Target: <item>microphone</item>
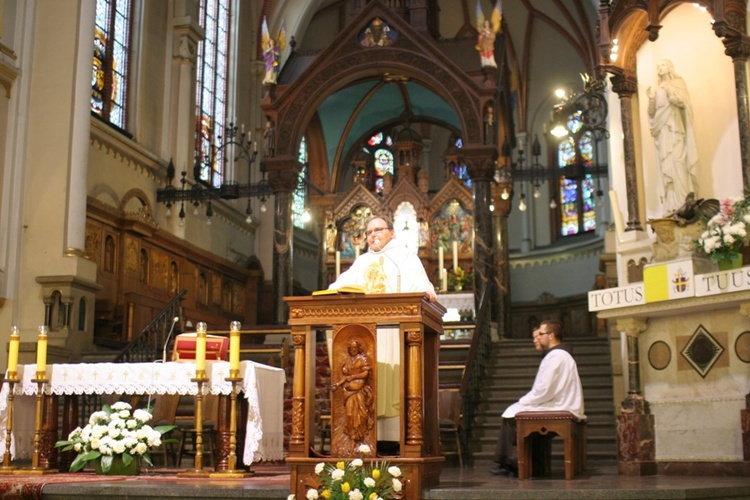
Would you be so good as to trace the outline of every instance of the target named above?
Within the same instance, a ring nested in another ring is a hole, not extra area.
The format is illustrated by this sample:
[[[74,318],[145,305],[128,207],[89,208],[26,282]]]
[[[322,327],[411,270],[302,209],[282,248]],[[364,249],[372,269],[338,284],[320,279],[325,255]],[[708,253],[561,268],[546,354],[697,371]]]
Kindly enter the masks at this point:
[[[176,323],[181,319],[177,316],[173,317],[173,322],[171,326],[167,337],[163,347],[163,352],[162,363],[166,363],[167,350],[168,344],[175,327]]]

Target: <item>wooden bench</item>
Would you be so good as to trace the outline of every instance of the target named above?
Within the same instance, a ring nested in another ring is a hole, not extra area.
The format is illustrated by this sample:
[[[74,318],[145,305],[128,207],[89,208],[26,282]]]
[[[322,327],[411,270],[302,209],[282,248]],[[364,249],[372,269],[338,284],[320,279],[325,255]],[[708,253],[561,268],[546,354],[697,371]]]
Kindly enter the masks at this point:
[[[532,434],[551,437],[557,435],[563,438],[564,444],[565,479],[569,480],[586,469],[586,457],[587,423],[585,419],[578,419],[569,411],[534,411],[517,413],[515,417],[517,428],[518,472],[519,481],[532,476],[533,452],[534,448]],[[544,457],[537,457],[537,462],[544,464],[544,472],[549,472],[551,459],[551,439],[544,439],[545,445],[537,448],[537,453],[543,452]]]

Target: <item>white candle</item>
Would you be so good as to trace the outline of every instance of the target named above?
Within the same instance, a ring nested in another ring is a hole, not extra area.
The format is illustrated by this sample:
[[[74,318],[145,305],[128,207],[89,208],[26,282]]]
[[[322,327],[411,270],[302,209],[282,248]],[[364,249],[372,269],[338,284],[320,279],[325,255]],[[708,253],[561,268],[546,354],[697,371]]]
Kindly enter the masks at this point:
[[[453,266],[454,272],[458,267],[458,243],[457,239],[452,241]]]
[[[624,232],[624,224],[621,212],[619,206],[617,193],[613,188],[609,193],[611,208],[614,219],[615,225],[618,241]]]
[[[232,321],[230,324],[230,376],[239,376],[240,351],[240,335],[239,331],[241,327],[241,323],[238,321]]]
[[[441,282],[440,287],[443,292],[447,291],[447,270],[444,268],[440,270],[441,278]]]
[[[442,271],[444,267],[444,250],[442,246],[442,245],[438,247],[438,259],[439,257],[438,264],[439,274],[442,279]]]
[[[337,250],[335,253],[335,274],[337,280],[341,272],[341,252]]]
[[[43,325],[38,328],[37,350],[36,363],[37,378],[46,378],[47,345],[48,339],[48,327]]]
[[[359,246],[356,246],[354,247],[355,259],[359,257],[360,253],[360,249]]]
[[[205,322],[199,322],[197,325],[195,353],[196,375],[197,377],[201,373],[205,373],[206,360],[207,326]]]
[[[11,374],[15,374],[17,371],[18,358],[19,354],[19,349],[20,337],[18,328],[15,326],[13,326],[9,344],[9,355],[8,360],[7,371]]]

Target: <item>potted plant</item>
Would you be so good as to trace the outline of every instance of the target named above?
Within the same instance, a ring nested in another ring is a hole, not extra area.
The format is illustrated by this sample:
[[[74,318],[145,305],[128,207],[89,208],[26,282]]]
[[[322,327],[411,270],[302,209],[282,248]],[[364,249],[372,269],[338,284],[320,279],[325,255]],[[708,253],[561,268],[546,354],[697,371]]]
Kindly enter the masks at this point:
[[[145,460],[149,465],[153,465],[150,456],[150,449],[162,444],[162,435],[177,427],[173,425],[158,426],[153,428],[146,423],[151,420],[152,415],[149,411],[137,409],[131,413],[131,405],[124,402],[118,402],[110,406],[105,404],[102,410],[95,412],[90,416],[88,424],[82,429],[78,427],[69,434],[68,440],[56,442],[56,447],[61,447],[63,451],[74,451],[79,453],[69,468],[72,473],[84,468],[89,462],[93,462],[94,467],[97,474],[137,475],[140,471],[141,461]]]

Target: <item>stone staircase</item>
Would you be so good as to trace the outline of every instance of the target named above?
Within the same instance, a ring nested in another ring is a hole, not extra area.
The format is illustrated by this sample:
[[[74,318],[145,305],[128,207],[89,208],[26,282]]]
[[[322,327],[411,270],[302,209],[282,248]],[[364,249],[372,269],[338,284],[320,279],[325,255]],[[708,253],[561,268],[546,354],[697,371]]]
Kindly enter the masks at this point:
[[[504,340],[494,343],[479,410],[472,434],[472,439],[468,446],[471,451],[475,465],[489,465],[492,460],[499,431],[502,411],[530,390],[540,361],[540,354],[534,349],[531,339],[519,340]],[[609,342],[607,338],[573,338],[568,343],[572,346],[583,388],[586,413],[588,420],[588,435],[587,452],[589,463],[605,460],[611,461],[616,459],[616,435]],[[554,460],[563,457],[562,439],[554,439],[552,451]]]

